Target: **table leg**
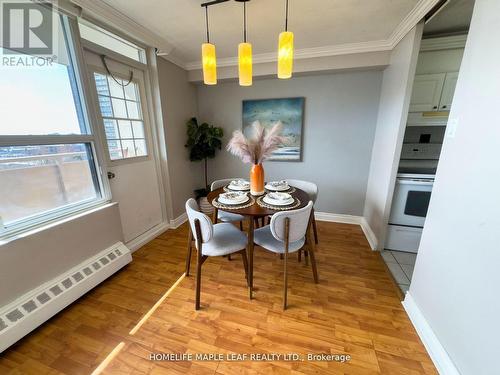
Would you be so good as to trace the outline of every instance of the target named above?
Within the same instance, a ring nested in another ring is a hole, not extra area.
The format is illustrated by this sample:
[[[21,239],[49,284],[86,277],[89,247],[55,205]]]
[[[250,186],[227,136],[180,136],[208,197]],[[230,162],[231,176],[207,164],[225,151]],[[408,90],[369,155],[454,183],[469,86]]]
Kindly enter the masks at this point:
[[[252,299],[253,297],[253,259],[254,241],[253,243],[254,235],[254,218],[250,215],[249,218],[248,223],[249,221],[248,230],[248,245],[247,253],[249,259],[248,260],[248,264],[249,292],[249,298]]]

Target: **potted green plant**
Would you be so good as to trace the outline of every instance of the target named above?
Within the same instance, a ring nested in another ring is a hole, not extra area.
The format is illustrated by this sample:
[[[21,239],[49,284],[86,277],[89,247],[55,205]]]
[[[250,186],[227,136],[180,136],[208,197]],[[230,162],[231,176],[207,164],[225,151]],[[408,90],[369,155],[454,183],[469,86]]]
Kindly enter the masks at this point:
[[[222,146],[223,129],[206,123],[198,124],[197,118],[193,117],[186,123],[188,140],[185,145],[190,151],[189,157],[191,161],[203,161],[204,165],[204,187],[194,191],[197,200],[199,201],[206,197],[210,190],[208,180],[208,167],[207,163],[208,159],[214,158],[217,150],[221,150]],[[200,206],[211,207],[200,203]]]

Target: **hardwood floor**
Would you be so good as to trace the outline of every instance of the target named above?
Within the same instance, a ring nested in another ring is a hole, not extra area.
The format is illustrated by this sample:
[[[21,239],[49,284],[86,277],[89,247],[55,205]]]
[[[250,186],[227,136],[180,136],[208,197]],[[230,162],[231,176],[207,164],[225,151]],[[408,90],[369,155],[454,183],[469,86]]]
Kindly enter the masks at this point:
[[[437,374],[435,369],[401,305],[395,288],[378,253],[371,252],[360,228],[353,225],[318,222],[319,241],[316,250],[320,283],[314,284],[311,268],[292,255],[289,264],[288,310],[282,312],[282,260],[256,246],[254,267],[254,300],[249,300],[241,261],[236,254],[231,262],[224,258],[210,258],[203,266],[200,312],[194,310],[194,275],[180,280],[175,288],[170,288],[184,273],[187,235],[187,226],[167,232],[134,253],[134,261],[125,268],[0,355],[0,374],[185,374],[399,374]],[[345,363],[320,361],[150,361],[150,353],[208,353],[225,355],[247,353],[348,354],[352,358]]]

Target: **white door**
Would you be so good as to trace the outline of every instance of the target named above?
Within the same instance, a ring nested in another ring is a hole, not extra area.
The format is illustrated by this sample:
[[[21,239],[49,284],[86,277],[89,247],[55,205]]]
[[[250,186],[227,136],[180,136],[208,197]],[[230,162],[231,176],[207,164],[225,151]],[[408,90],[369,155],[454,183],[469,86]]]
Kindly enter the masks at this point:
[[[89,51],[85,51],[85,56],[89,71],[89,77],[93,82],[95,98],[99,109],[99,121],[101,137],[107,160],[107,169],[110,185],[112,200],[118,202],[125,242],[129,242],[163,222],[158,168],[155,161],[152,131],[148,114],[145,86],[145,76],[142,70],[107,58],[106,62],[109,72],[105,68],[99,56]]]
[[[414,82],[410,105],[410,112],[417,112],[436,111],[439,109],[439,105],[445,79],[446,73],[441,73],[435,74],[416,75]]]
[[[440,110],[450,111],[457,82],[458,78],[458,72],[452,72],[446,74],[440,102]]]

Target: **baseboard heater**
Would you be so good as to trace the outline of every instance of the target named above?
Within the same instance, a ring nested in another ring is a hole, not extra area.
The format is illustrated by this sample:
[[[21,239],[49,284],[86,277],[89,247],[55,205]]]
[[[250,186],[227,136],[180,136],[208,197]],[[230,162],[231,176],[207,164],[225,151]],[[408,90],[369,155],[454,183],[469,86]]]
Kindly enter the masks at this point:
[[[67,272],[35,289],[25,294],[8,305],[0,309],[0,353],[63,309],[110,276],[127,264],[132,261],[131,253],[123,243],[119,242],[81,263]]]

